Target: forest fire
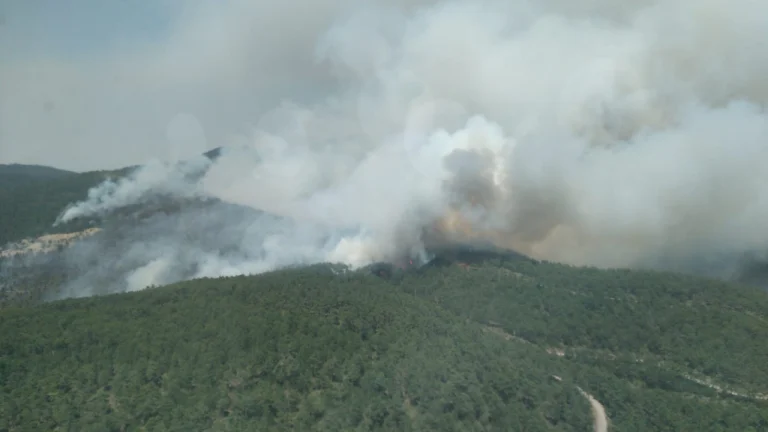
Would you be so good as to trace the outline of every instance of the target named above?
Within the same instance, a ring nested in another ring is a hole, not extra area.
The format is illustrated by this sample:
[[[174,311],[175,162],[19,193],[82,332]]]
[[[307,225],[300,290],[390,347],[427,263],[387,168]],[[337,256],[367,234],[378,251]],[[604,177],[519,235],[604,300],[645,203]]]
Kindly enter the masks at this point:
[[[503,233],[492,230],[484,229],[480,229],[464,214],[460,211],[456,210],[450,210],[446,215],[439,219],[433,224],[424,230],[422,237],[427,250],[441,249],[459,244],[493,245],[495,247],[506,247],[499,241],[508,237]]]
[[[425,250],[420,254],[410,254],[406,253],[397,258],[373,264],[368,268],[373,274],[386,279],[391,279],[397,275],[432,267],[440,267],[456,265],[466,270],[473,264],[490,259],[515,259],[534,260],[512,248],[506,247],[497,240],[509,238],[504,233],[477,229],[467,217],[458,211],[452,210],[443,217],[423,229],[421,237]]]

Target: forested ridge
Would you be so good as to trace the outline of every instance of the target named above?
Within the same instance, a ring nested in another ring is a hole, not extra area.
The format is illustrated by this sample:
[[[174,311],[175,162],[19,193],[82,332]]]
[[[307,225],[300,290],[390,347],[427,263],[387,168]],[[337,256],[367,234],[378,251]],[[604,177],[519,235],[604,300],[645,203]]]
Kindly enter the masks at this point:
[[[54,178],[33,176],[14,176],[16,181],[0,182],[0,247],[8,243],[49,233],[77,231],[89,227],[88,221],[79,221],[54,227],[53,225],[57,218],[68,205],[86,198],[89,189],[110,178],[125,174],[124,172],[102,171],[96,171],[85,173],[65,173]]]
[[[12,164],[0,164],[0,186],[4,187],[37,181],[43,181],[57,179],[75,175],[76,173],[69,171],[46,166],[36,165]]]
[[[760,398],[768,386],[767,299],[761,290],[684,276],[646,272],[594,270],[539,262],[512,255],[484,256],[472,262],[470,255],[440,259],[421,269],[405,271],[384,264],[357,271],[326,265],[277,271],[259,276],[196,280],[134,293],[62,301],[27,307],[8,307],[0,312],[0,379],[5,430],[375,430],[589,430],[592,421],[587,400],[578,393],[577,386],[594,395],[605,406],[614,431],[680,430],[757,431],[768,429],[768,402]],[[718,391],[707,382],[733,392]]]
[[[132,166],[114,170],[91,171],[79,173],[39,165],[0,164],[0,249],[5,244],[50,233],[61,233],[81,230],[102,222],[98,220],[78,220],[53,227],[57,218],[70,204],[86,199],[90,189],[109,179],[117,180],[130,174],[140,167]],[[221,155],[221,147],[204,153],[205,157],[214,160]]]

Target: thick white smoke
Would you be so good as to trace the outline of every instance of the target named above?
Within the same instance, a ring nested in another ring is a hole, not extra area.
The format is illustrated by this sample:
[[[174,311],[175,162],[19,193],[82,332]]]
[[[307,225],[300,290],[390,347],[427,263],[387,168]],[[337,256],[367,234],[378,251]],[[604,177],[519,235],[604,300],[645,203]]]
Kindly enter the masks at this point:
[[[202,197],[201,193],[196,189],[195,182],[210,164],[211,160],[200,154],[186,161],[174,163],[152,160],[134,171],[130,176],[116,180],[110,179],[98,186],[89,190],[87,200],[73,204],[62,213],[57,220],[56,224],[73,220],[78,218],[107,213],[115,209],[146,202],[146,200],[159,196],[182,198]]]
[[[103,211],[157,190],[213,197],[280,217],[268,220],[258,217],[236,223],[219,213],[210,215],[205,229],[242,229],[235,247],[233,256],[205,247],[179,259],[184,242],[173,235],[153,234],[153,253],[141,255],[127,281],[131,288],[172,280],[174,263],[194,261],[197,275],[211,276],[262,271],[278,266],[327,260],[355,264],[423,252],[422,228],[437,225],[448,240],[488,240],[543,259],[602,266],[694,267],[710,259],[733,260],[768,248],[768,126],[766,113],[768,60],[768,5],[750,0],[708,0],[545,2],[457,0],[413,3],[407,7],[334,3],[335,19],[315,41],[317,59],[337,78],[332,92],[314,104],[284,103],[259,119],[245,146],[224,153],[199,180],[181,188],[179,174],[156,175],[150,166],[126,182],[100,186],[87,201],[70,208],[64,219]],[[254,34],[224,39],[247,46]],[[273,38],[295,31],[287,27],[274,30]]]

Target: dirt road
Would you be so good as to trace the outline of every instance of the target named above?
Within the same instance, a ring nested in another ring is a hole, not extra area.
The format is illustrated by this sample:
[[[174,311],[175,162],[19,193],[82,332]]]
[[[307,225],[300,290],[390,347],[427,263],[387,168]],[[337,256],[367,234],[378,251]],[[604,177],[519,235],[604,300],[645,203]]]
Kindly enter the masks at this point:
[[[592,413],[594,420],[594,432],[608,432],[608,418],[606,414],[605,410],[601,403],[592,396],[580,388],[578,388],[582,395],[587,398],[591,405],[592,409]]]

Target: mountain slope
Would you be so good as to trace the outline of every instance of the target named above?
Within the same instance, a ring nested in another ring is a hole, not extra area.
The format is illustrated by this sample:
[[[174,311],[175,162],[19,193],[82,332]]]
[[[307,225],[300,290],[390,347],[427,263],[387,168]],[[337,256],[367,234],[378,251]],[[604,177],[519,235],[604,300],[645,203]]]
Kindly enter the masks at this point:
[[[733,383],[768,392],[768,368],[750,368],[745,359],[768,358],[768,345],[761,343],[760,335],[768,335],[768,296],[764,290],[685,275],[645,271],[607,270],[573,267],[499,255],[497,259],[488,259],[463,266],[428,267],[417,273],[407,273],[397,285],[406,290],[416,288],[415,294],[433,299],[444,307],[474,320],[494,322],[506,330],[535,343],[577,348],[582,347],[619,353],[628,352],[652,358],[660,358]]]
[[[120,179],[135,171],[140,166],[132,166],[114,170],[77,173],[60,170],[51,167],[27,165],[0,165],[0,247],[8,243],[45,234],[78,231],[91,227],[99,221],[79,220],[53,227],[57,218],[68,205],[86,199],[90,190],[108,179]],[[223,148],[217,148],[204,154],[208,159],[215,160],[220,156]]]
[[[562,384],[549,376],[558,361],[523,345],[510,344],[426,302],[389,290],[385,284],[360,274],[341,278],[326,270],[312,268],[272,273],[261,277],[196,281],[134,294],[50,304],[42,308],[3,311],[0,329],[5,336],[2,346],[3,428],[60,428],[82,430],[329,430],[422,430],[461,431],[515,428],[572,431],[586,430],[591,422],[588,403],[573,385]]]
[[[48,233],[73,231],[86,228],[88,224],[84,222],[64,225],[54,228],[53,224],[60,213],[69,204],[86,198],[89,189],[97,185],[108,178],[125,174],[123,172],[103,171],[71,174],[56,178],[50,178],[27,182],[21,182],[14,186],[3,187],[0,183],[0,246],[10,242]]]
[[[158,281],[146,282],[158,284],[190,279],[198,276],[207,262],[200,257],[220,257],[233,260],[242,259],[243,250],[237,246],[243,241],[243,233],[261,225],[276,226],[276,218],[250,208],[222,202],[215,199],[171,199],[159,197],[137,205],[124,207],[100,219],[98,229],[90,229],[70,235],[53,235],[7,245],[5,250],[0,250],[0,309],[9,305],[27,305],[63,298],[107,294],[145,288],[144,278],[132,281],[136,271],[158,259],[170,262],[163,272],[157,272]]]
[[[585,269],[538,262],[515,255],[474,254],[470,252],[440,256],[431,265],[414,271],[378,266],[354,272],[327,266],[293,269],[250,277],[197,280],[135,293],[63,301],[30,308],[0,310],[0,370],[7,428],[26,427],[41,418],[44,425],[83,430],[169,430],[178,428],[200,430],[433,430],[587,430],[592,422],[590,403],[580,389],[602,403],[614,430],[765,430],[768,426],[766,346],[768,298],[759,290],[683,276],[642,272]]]
[[[64,178],[70,176],[76,175],[76,173],[47,166],[15,164],[0,164],[0,188],[18,186],[29,182],[51,180]]]

